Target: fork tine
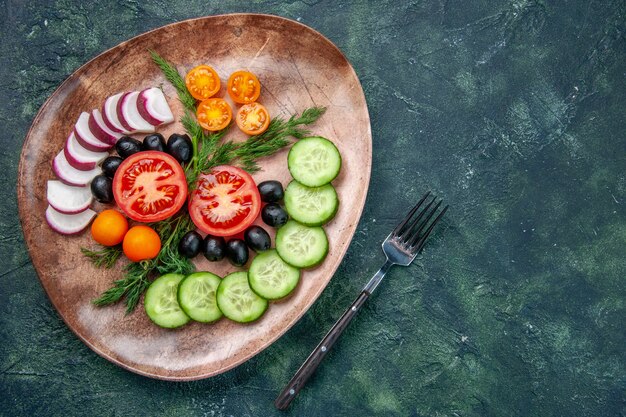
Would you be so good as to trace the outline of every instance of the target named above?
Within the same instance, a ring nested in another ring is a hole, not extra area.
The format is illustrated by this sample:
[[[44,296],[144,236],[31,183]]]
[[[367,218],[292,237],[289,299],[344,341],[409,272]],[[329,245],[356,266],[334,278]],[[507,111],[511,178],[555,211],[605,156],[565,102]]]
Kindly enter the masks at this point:
[[[415,228],[419,226],[422,218],[428,211],[432,205],[436,200],[436,196],[433,196],[433,198],[421,211],[416,217],[416,218],[412,220],[410,224],[398,237],[402,242],[406,244],[413,235],[414,237],[414,232]]]
[[[427,225],[430,220],[437,211],[441,204],[442,204],[443,200],[439,200],[439,201],[435,206],[428,214],[425,219],[418,224],[416,224],[417,230],[412,230],[410,234],[404,240],[408,247],[413,246],[418,239],[420,234],[424,229]],[[428,208],[422,213],[423,215]],[[435,200],[433,198],[433,203]]]
[[[400,224],[398,224],[391,234],[396,236],[400,235],[401,231],[424,201],[430,195],[430,191],[427,191],[424,195],[418,202],[410,211],[404,219],[402,220]]]
[[[416,254],[420,252],[424,245],[427,239],[435,226],[443,216],[448,209],[449,205],[446,205],[439,214],[433,221],[418,242],[414,243],[410,248],[411,252]]]

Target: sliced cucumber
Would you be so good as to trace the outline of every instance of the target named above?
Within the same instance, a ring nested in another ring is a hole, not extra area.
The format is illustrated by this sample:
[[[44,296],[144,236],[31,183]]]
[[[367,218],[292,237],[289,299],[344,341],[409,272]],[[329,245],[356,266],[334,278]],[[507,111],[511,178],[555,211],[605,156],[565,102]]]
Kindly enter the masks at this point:
[[[221,281],[220,277],[210,272],[198,272],[190,275],[183,279],[178,286],[178,302],[182,310],[192,319],[196,321],[205,323],[214,321],[222,317],[222,313],[217,305],[216,296],[217,289]]]
[[[337,212],[339,202],[336,191],[331,184],[327,184],[320,187],[308,187],[294,180],[290,182],[285,191],[284,198],[285,207],[289,215],[295,220],[303,224],[310,226],[320,226],[331,220]]]
[[[284,297],[291,293],[298,283],[300,276],[300,270],[288,264],[280,257],[275,249],[271,249],[257,255],[252,262],[248,274],[250,288],[259,295],[267,299],[279,299]]]
[[[322,137],[308,137],[300,140],[293,145],[288,156],[288,167],[290,172],[294,179],[307,186],[312,187],[318,187],[329,183],[338,175],[342,163],[340,154],[335,145],[330,141]]]
[[[244,323],[253,321],[261,317],[268,307],[268,301],[254,293],[250,288],[248,281],[248,274],[245,272],[234,272],[223,278],[217,290],[217,304],[219,308],[227,318],[237,322]]]
[[[177,295],[178,285],[185,276],[178,274],[166,274],[154,280],[147,289],[144,300],[144,308],[149,318],[156,324],[162,327],[169,328],[174,328],[179,327],[187,323],[190,319],[180,307],[177,300]]]
[[[279,255],[284,261],[293,266],[299,268],[306,268],[314,266],[322,262],[328,252],[328,242],[326,234],[322,227],[312,227],[301,224],[294,220],[289,220],[286,224],[279,229],[276,234],[276,249]]]

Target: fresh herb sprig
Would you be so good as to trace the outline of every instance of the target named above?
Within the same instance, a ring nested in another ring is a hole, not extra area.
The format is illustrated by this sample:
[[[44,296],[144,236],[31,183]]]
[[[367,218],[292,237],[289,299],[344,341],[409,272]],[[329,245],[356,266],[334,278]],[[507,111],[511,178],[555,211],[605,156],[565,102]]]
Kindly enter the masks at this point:
[[[179,99],[188,111],[195,113],[196,109],[196,100],[189,92],[186,87],[185,81],[174,65],[166,60],[153,50],[149,50],[149,52],[153,61],[160,69],[166,78],[176,89]]]
[[[255,172],[259,170],[257,159],[272,155],[291,143],[290,138],[300,139],[311,134],[304,126],[312,124],[322,116],[326,109],[322,107],[314,107],[304,110],[300,116],[293,115],[287,120],[275,117],[266,131],[243,142],[221,141],[229,129],[207,134],[194,117],[196,110],[196,101],[186,88],[185,81],[174,65],[150,49],[150,54],[154,62],[161,70],[166,78],[176,89],[179,99],[185,108],[185,112],[179,120],[192,139],[193,157],[184,169],[190,191],[194,189],[199,175],[206,173],[214,166],[225,164],[237,165],[250,172]],[[190,274],[195,268],[193,263],[178,252],[178,244],[184,235],[196,227],[185,210],[175,216],[152,225],[161,238],[162,246],[156,259],[129,263],[124,270],[124,277],[116,282],[98,298],[92,302],[96,305],[101,306],[113,304],[125,299],[127,314],[133,311],[150,283],[151,278],[157,274],[171,273]],[[81,249],[94,263],[98,267],[112,267],[123,251],[118,247],[95,251]]]
[[[126,314],[130,314],[136,307],[141,296],[145,291],[150,283],[149,278],[155,267],[156,262],[153,260],[129,263],[124,269],[125,273],[123,278],[114,282],[114,285],[103,293],[97,299],[93,300],[93,304],[97,306],[103,306],[113,304],[125,297],[126,309]]]
[[[271,121],[267,130],[262,134],[250,137],[248,140],[240,144],[237,149],[230,153],[231,160],[227,163],[236,163],[249,172],[253,173],[261,170],[256,161],[261,158],[272,155],[292,142],[288,138],[301,139],[310,135],[310,131],[300,126],[312,124],[323,115],[326,109],[323,107],[313,107],[307,109],[299,116],[293,115],[287,120],[276,118]]]
[[[85,248],[81,248],[81,252],[92,261],[93,264],[98,268],[104,268],[109,269],[114,266],[116,262],[122,254],[122,250],[120,246],[105,247],[104,246],[100,249],[96,250],[92,250]]]

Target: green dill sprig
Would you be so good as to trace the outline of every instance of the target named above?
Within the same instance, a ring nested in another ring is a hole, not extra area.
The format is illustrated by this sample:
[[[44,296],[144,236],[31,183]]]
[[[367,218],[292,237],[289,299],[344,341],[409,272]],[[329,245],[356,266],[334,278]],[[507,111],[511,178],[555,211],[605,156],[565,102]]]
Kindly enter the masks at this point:
[[[91,250],[84,247],[80,249],[83,254],[90,259],[93,264],[98,268],[104,268],[109,269],[113,267],[123,252],[121,248],[118,244],[117,246],[107,247],[103,247],[97,250]]]
[[[141,296],[150,284],[149,278],[154,269],[155,262],[152,260],[150,261],[135,262],[128,264],[125,268],[125,273],[123,278],[115,281],[113,286],[102,293],[100,297],[92,301],[95,306],[103,306],[116,303],[124,297],[126,298],[126,314],[130,314],[134,310],[138,303]]]
[[[162,243],[162,247],[155,260],[155,268],[160,273],[177,273],[187,275],[194,271],[195,267],[191,260],[181,255],[178,250],[178,245],[183,236],[190,231],[194,230],[195,226],[188,215],[186,213],[177,215],[177,216],[154,224],[153,226],[161,238]]]
[[[291,143],[290,138],[301,139],[311,134],[310,131],[302,126],[311,124],[318,120],[325,112],[326,107],[314,107],[306,109],[300,116],[293,115],[286,121],[280,118],[276,118],[271,121],[267,130],[262,134],[250,137],[247,141],[237,145],[235,150],[229,150],[223,159],[224,163],[237,163],[245,170],[252,173],[256,172],[260,169],[256,161],[261,158],[272,155]]]
[[[154,50],[148,50],[154,63],[159,67],[166,78],[174,87],[176,89],[179,99],[186,109],[195,113],[196,109],[196,100],[189,92],[186,87],[185,81],[173,64],[169,62],[162,57]]]

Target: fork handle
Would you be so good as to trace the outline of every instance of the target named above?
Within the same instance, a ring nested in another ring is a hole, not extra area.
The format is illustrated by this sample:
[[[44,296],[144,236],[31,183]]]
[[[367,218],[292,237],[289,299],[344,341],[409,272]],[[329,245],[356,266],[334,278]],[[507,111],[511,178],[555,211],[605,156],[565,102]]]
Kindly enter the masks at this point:
[[[354,318],[369,296],[369,292],[363,291],[337,321],[326,335],[309,356],[276,399],[274,404],[278,410],[286,410],[292,401],[298,393],[315,371],[331,348],[335,343],[351,321]]]

